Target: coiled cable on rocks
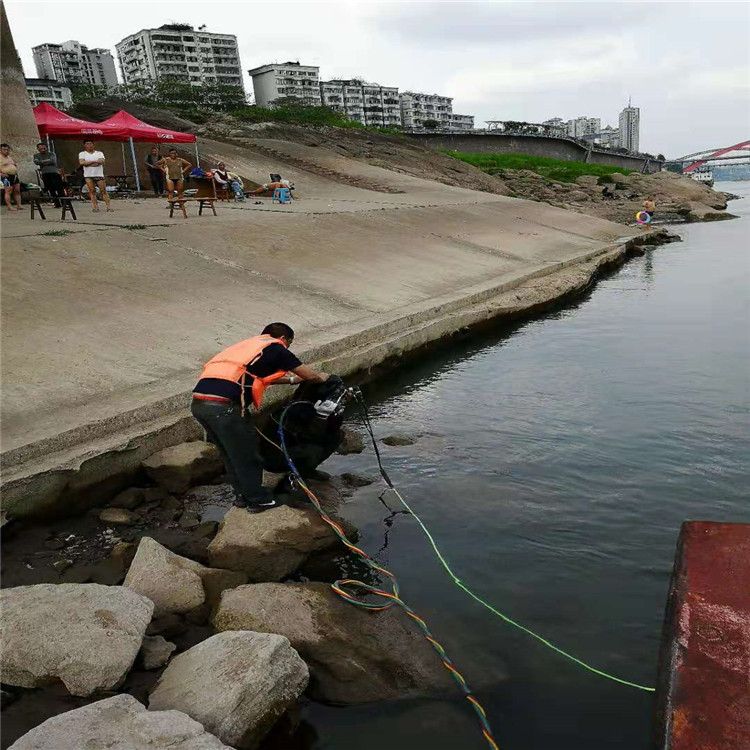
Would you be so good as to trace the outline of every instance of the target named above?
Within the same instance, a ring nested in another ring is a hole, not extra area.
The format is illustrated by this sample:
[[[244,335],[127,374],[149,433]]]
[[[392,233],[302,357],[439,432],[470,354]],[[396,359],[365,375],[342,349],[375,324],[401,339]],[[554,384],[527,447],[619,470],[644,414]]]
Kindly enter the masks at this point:
[[[318,498],[307,485],[297,469],[286,447],[284,425],[285,418],[289,410],[297,404],[308,403],[294,400],[284,408],[279,420],[279,435],[282,453],[297,483],[309,499],[323,519],[334,531],[343,544],[362,559],[372,570],[387,577],[390,581],[392,591],[388,591],[354,579],[340,579],[332,584],[332,588],[341,598],[354,605],[372,611],[385,611],[397,605],[418,625],[424,637],[438,654],[443,664],[460,687],[466,699],[471,705],[478,719],[482,733],[492,750],[500,750],[494,739],[485,710],[472,692],[466,681],[448,656],[423,619],[401,599],[398,581],[395,575],[377,563],[365,552],[350,541],[339,524],[332,519],[323,508]],[[386,601],[382,603],[362,601],[346,589],[357,589]],[[381,473],[391,489],[395,489],[381,464]],[[380,463],[380,458],[377,445],[374,446]]]

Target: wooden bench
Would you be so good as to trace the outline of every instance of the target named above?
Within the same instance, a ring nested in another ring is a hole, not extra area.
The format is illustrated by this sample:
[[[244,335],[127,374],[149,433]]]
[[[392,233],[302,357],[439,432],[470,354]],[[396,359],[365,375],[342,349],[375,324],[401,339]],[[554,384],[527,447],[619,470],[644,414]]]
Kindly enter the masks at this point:
[[[35,220],[35,210],[38,212],[42,220],[46,220],[44,212],[42,208],[42,198],[39,196],[29,196],[30,208],[30,216],[31,220]]]
[[[61,197],[57,199],[60,201],[62,207],[61,220],[64,221],[69,212],[73,219],[77,221],[77,216],[74,209],[73,204],[72,206],[73,198],[71,197]]]
[[[178,206],[182,213],[184,219],[188,217],[185,205],[187,202],[196,201],[199,205],[198,215],[201,216],[204,208],[206,206],[211,209],[214,216],[218,215],[215,208],[216,197],[190,197],[188,198],[172,198],[168,199],[170,210],[169,217],[173,219],[175,207]]]

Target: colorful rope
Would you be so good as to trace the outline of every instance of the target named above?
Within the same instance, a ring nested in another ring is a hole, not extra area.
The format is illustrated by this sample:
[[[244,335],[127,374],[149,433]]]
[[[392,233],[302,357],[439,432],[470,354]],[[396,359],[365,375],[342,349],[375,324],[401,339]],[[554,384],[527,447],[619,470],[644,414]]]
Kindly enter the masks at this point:
[[[392,591],[387,591],[355,579],[341,579],[332,584],[332,589],[341,597],[353,605],[372,611],[383,611],[397,605],[420,627],[424,637],[438,654],[444,666],[458,684],[475,713],[479,721],[482,733],[492,750],[500,750],[493,737],[486,713],[462,676],[421,617],[401,599],[398,581],[395,575],[385,568],[379,565],[365,552],[348,540],[342,528],[326,513],[317,497],[307,486],[296,467],[286,448],[284,429],[284,420],[289,409],[295,405],[303,402],[291,402],[282,412],[279,422],[279,434],[282,452],[297,482],[326,523],[331,527],[344,545],[364,560],[371,569],[386,576],[391,581]],[[363,601],[357,598],[343,587],[356,588],[389,601],[383,604],[379,604]]]

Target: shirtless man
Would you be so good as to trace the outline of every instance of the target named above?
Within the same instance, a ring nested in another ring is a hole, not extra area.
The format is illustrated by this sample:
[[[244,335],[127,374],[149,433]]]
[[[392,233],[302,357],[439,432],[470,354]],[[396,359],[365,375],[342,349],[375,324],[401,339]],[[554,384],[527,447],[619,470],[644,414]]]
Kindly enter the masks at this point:
[[[14,158],[10,156],[11,147],[5,142],[0,145],[0,179],[2,183],[5,201],[7,206],[10,211],[21,211],[20,183],[18,175],[18,167]],[[12,195],[14,197],[17,207],[13,209],[11,199]]]

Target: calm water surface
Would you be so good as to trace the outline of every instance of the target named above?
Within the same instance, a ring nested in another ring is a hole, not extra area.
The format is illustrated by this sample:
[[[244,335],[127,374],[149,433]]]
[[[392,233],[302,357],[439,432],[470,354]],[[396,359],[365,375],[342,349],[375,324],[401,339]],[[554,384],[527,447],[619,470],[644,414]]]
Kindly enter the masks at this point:
[[[658,248],[630,262],[576,303],[544,318],[459,347],[409,367],[368,390],[377,434],[421,433],[415,446],[383,449],[391,476],[432,531],[460,578],[490,603],[584,660],[631,681],[653,686],[664,606],[680,524],[687,519],[750,522],[750,199],[729,204],[741,220],[676,227],[685,242]],[[400,577],[404,597],[424,616],[486,706],[501,750],[558,750],[647,749],[652,695],[613,683],[586,672],[513,629],[461,593],[444,574],[413,519],[402,515],[383,523],[386,512],[373,489],[365,489],[346,510],[363,532],[362,544]],[[467,706],[458,701],[425,701],[341,709],[311,706],[305,712],[307,747],[334,749],[486,748]],[[358,457],[337,457],[326,464],[329,471],[376,472],[372,449]],[[727,183],[723,189],[750,197],[750,183]]]

